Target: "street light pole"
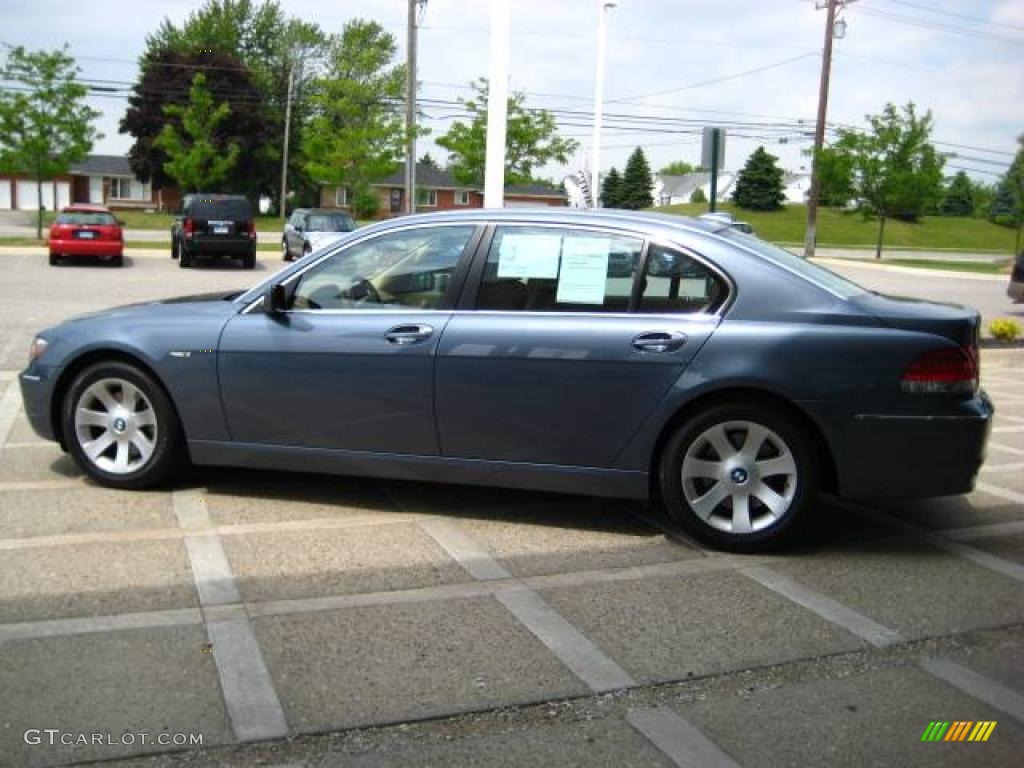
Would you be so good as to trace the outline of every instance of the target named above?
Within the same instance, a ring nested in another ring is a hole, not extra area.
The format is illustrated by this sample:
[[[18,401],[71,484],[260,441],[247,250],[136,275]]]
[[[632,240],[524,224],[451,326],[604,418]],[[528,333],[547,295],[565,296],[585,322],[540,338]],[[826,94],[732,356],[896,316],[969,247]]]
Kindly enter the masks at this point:
[[[818,155],[823,149],[832,54],[832,45],[836,13],[840,0],[827,0],[827,13],[819,93],[819,100],[812,161],[812,174],[807,207],[807,223],[804,256],[808,258],[814,257],[817,235],[816,229],[817,219],[818,199],[820,191],[820,179],[818,171]]]
[[[290,133],[291,110],[294,74],[294,63],[289,67],[289,73],[287,89],[285,123],[284,128],[280,199],[279,203],[280,215],[282,221],[287,217],[286,205],[289,145]]]
[[[618,4],[615,0],[597,0],[598,14],[598,33],[595,72],[595,86],[593,130],[591,153],[591,195],[595,208],[601,208],[600,174],[601,170],[601,133],[602,129],[606,52],[607,24],[607,12]]]
[[[510,27],[509,0],[492,0],[492,9],[490,39],[490,61],[485,163],[484,204],[486,208],[504,208],[504,175],[506,151],[509,51],[510,45]]]
[[[405,177],[405,212],[414,213],[416,209],[416,104],[418,24],[417,15],[420,6],[425,4],[427,0],[408,0],[407,33],[406,112],[407,143]]]

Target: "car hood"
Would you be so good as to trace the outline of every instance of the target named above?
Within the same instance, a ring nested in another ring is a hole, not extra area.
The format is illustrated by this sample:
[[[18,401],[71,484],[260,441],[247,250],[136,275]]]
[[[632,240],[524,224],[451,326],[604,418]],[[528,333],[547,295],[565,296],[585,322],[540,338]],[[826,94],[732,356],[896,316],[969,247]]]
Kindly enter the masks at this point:
[[[156,307],[164,305],[184,305],[182,304],[224,306],[225,311],[231,312],[237,309],[233,307],[232,300],[242,295],[244,291],[237,290],[233,291],[224,291],[187,295],[126,304],[73,316],[65,320],[64,324],[73,323],[84,320],[100,318],[114,318],[137,314],[139,310],[149,307]]]

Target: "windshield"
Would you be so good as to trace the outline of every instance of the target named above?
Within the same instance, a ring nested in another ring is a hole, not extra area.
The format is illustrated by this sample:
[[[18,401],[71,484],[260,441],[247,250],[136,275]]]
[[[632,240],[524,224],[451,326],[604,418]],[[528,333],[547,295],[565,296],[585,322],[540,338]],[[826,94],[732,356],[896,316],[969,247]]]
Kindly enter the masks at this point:
[[[244,199],[194,199],[190,205],[190,217],[201,219],[232,220],[251,218],[251,208],[248,201]]]
[[[769,260],[846,299],[869,292],[865,288],[850,280],[777,246],[771,244],[754,236],[743,233],[734,228],[729,228],[715,233],[727,238]]]
[[[308,216],[308,231],[317,232],[347,232],[354,229],[354,224],[351,218],[342,214],[316,214]]]
[[[115,217],[109,213],[95,212],[69,212],[59,214],[54,223],[61,225],[81,225],[104,226],[111,226],[116,224]]]

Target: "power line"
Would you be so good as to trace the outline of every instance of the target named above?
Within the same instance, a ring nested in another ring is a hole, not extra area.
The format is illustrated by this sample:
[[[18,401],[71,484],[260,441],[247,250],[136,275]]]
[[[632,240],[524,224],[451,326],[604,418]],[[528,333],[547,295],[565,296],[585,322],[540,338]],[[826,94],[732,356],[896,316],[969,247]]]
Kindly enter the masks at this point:
[[[930,5],[924,5],[906,0],[884,0],[887,2],[894,4],[926,11],[930,13],[968,21],[974,23],[992,26],[997,26],[1024,31],[1024,26],[1016,25],[1004,22],[994,22],[990,20],[943,10],[934,7]]]
[[[972,29],[961,26],[934,21],[919,17],[893,13],[872,8],[863,7],[858,10],[862,14],[896,23],[913,26],[949,34],[953,34],[976,39],[1016,46],[1024,46],[1024,39],[1008,37],[983,30]]]

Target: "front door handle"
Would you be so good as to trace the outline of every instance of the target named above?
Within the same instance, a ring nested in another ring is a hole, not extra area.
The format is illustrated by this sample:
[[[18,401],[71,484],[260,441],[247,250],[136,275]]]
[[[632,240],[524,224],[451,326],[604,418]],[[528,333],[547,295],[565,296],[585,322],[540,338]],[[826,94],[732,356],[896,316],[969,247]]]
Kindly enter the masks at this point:
[[[684,334],[673,331],[655,331],[640,334],[632,340],[632,346],[641,352],[650,353],[664,353],[677,350],[685,344],[687,338]]]
[[[391,344],[403,346],[418,343],[428,339],[433,335],[434,330],[431,326],[423,324],[410,324],[396,326],[388,330],[385,334],[385,339]]]

